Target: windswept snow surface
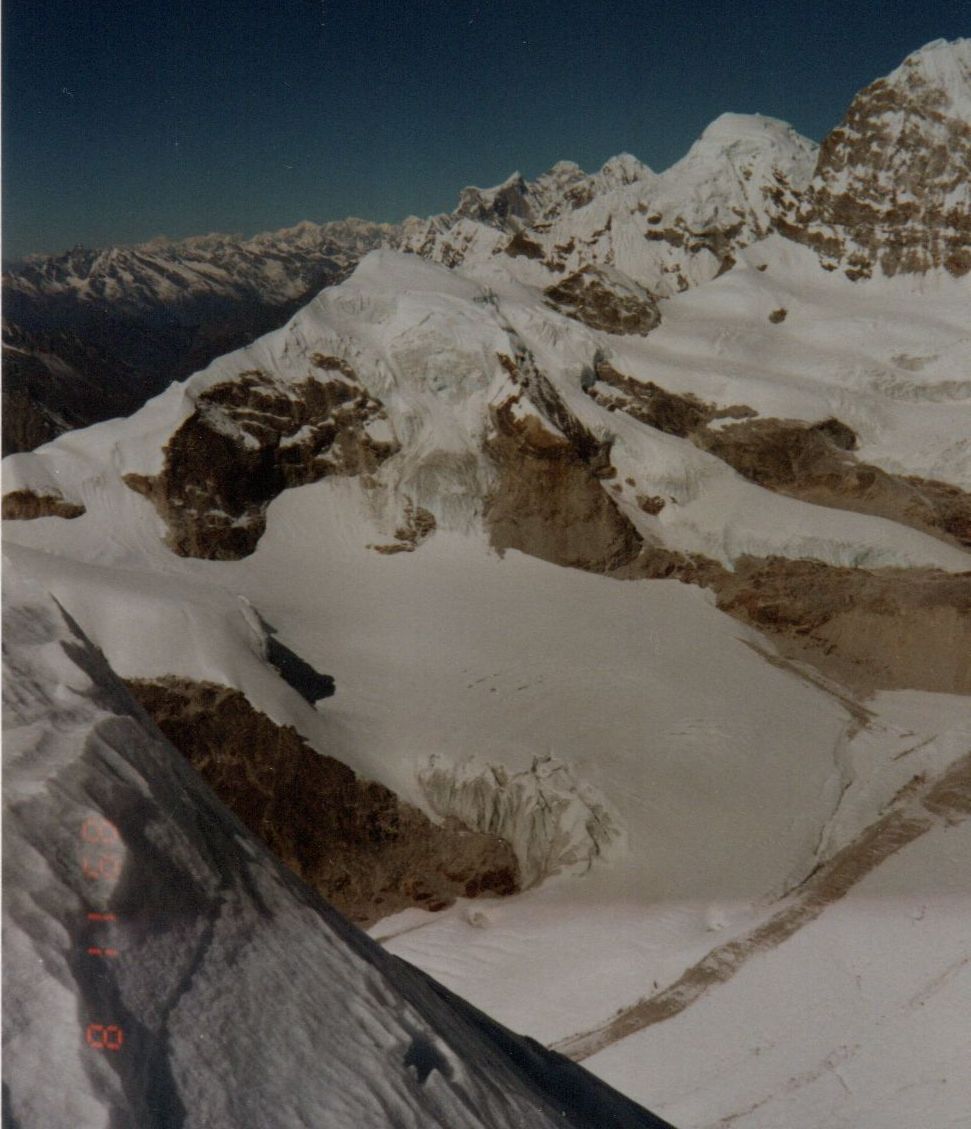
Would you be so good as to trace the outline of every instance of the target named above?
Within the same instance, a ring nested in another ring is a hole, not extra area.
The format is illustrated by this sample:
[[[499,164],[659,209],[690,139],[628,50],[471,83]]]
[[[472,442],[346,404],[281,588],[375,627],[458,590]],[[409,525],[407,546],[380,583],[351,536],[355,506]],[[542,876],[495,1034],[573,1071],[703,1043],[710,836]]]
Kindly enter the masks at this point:
[[[954,426],[954,411],[971,398],[966,372],[971,346],[965,314],[971,295],[971,279],[918,291],[904,282],[876,280],[866,289],[824,273],[810,252],[775,238],[760,245],[759,261],[773,268],[765,272],[742,267],[668,303],[670,323],[646,338],[624,338],[593,330],[549,309],[535,291],[512,279],[502,265],[488,264],[471,276],[390,251],[371,252],[345,284],[323,292],[283,328],[219,360],[183,384],[174,385],[129,419],[98,425],[15,459],[17,485],[30,486],[35,467],[39,494],[53,477],[88,507],[116,507],[110,537],[121,522],[144,528],[128,489],[105,471],[158,474],[167,437],[194,411],[198,394],[245,371],[266,370],[285,385],[313,378],[313,354],[335,355],[350,364],[369,393],[383,403],[401,451],[381,466],[369,498],[387,532],[399,523],[405,498],[432,512],[441,528],[477,529],[496,472],[483,450],[493,408],[517,394],[500,357],[529,356],[577,420],[598,438],[612,438],[621,510],[648,539],[729,562],[744,554],[813,557],[837,565],[968,568],[966,552],[881,517],[810,505],[763,490],[705,451],[598,405],[582,389],[595,358],[603,357],[631,377],[727,403],[746,403],[761,415],[819,420],[835,415],[862,431],[862,455],[907,473],[936,475],[958,484],[971,482],[971,441]],[[639,490],[669,501],[659,517],[648,517],[635,502]],[[768,322],[769,311],[788,302],[793,313],[781,326]],[[101,519],[77,525],[101,544]]]
[[[574,1065],[512,1034],[384,952],[303,886],[229,815],[136,706],[97,650],[38,586],[7,573],[4,780],[4,1124],[52,1129],[163,1129],[229,1126],[441,1129],[663,1128],[664,1124]]]
[[[937,827],[873,871],[846,897],[776,950],[767,952],[679,1015],[618,1043],[585,1062],[594,1072],[634,1097],[648,1095],[674,1124],[709,1129],[728,1126],[756,1129],[823,1127],[827,1129],[892,1129],[923,1125],[937,1129],[961,1129],[969,1124],[968,1064],[971,1059],[971,953],[969,949],[971,821]]]

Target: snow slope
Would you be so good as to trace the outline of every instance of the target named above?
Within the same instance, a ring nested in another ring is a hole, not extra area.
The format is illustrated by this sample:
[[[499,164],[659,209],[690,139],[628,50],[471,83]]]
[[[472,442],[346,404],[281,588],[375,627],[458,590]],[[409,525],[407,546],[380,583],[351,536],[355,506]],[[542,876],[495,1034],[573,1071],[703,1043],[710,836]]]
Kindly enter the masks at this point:
[[[730,562],[743,554],[812,557],[839,565],[930,566],[957,571],[968,568],[966,552],[880,517],[801,503],[753,484],[698,447],[608,410],[588,397],[583,384],[596,358],[605,357],[635,379],[666,381],[676,391],[702,391],[736,403],[744,396],[760,414],[825,419],[837,410],[862,428],[866,447],[911,474],[932,469],[961,483],[968,458],[967,439],[954,437],[951,411],[967,396],[960,381],[949,404],[919,399],[929,380],[922,374],[905,378],[915,395],[902,402],[879,385],[879,373],[893,371],[860,357],[860,339],[879,325],[899,355],[922,357],[945,344],[948,372],[956,371],[971,351],[963,315],[968,286],[957,283],[945,297],[894,291],[889,283],[864,292],[818,271],[808,254],[783,243],[779,252],[813,277],[810,287],[790,275],[785,291],[800,307],[791,327],[761,321],[764,307],[779,297],[778,283],[762,281],[761,272],[739,269],[705,287],[703,300],[689,293],[671,304],[673,330],[637,340],[590,329],[550,309],[531,291],[493,267],[485,272],[488,282],[391,251],[372,252],[346,283],[323,292],[280,330],[216,361],[188,382],[171,387],[128,420],[98,425],[32,453],[13,456],[6,464],[18,487],[46,488],[52,476],[88,508],[132,510],[130,492],[102,469],[106,461],[125,473],[158,474],[165,440],[192,414],[200,394],[245,372],[268,371],[286,387],[313,377],[313,355],[333,355],[351,366],[368,393],[382,404],[400,451],[374,472],[369,498],[383,529],[399,523],[406,500],[431,512],[441,528],[466,531],[477,526],[496,473],[483,448],[495,409],[518,395],[501,358],[527,359],[551,382],[571,416],[596,437],[612,440],[611,459],[621,483],[615,503],[648,540]],[[670,500],[659,517],[647,516],[635,501],[640,491]],[[93,551],[102,556],[102,519],[80,520],[71,532],[91,530]],[[905,307],[910,313],[905,323],[894,315]],[[713,366],[715,380],[699,380]],[[797,377],[783,382],[787,366]]]
[[[586,1061],[591,1070],[633,1096],[648,1095],[674,1124],[711,1128],[731,1124],[753,1129],[816,1125],[836,1129],[875,1129],[922,1124],[958,1129],[968,1124],[967,1063],[971,1054],[971,958],[968,951],[970,823],[939,826],[880,866],[847,897],[775,951],[769,953],[678,1016],[615,1044]],[[693,1047],[689,1067],[684,1048]]]
[[[136,706],[91,643],[40,588],[7,570],[7,644],[16,651],[5,667],[4,974],[4,1123],[65,1129],[219,1126],[448,1127],[661,1127],[663,1123],[571,1064],[502,1029],[375,945],[295,879],[229,815]],[[56,1060],[56,1072],[37,1068]]]
[[[381,780],[432,813],[457,812],[508,834],[536,885],[511,900],[462,904],[437,916],[414,911],[379,924],[374,935],[497,1018],[546,1042],[566,1039],[671,982],[715,945],[752,928],[776,898],[800,883],[822,855],[858,835],[915,772],[941,773],[966,747],[970,716],[965,700],[911,693],[882,694],[862,731],[858,712],[795,670],[765,663],[765,639],[720,615],[704,592],[672,582],[625,584],[509,553],[500,561],[474,526],[489,471],[478,444],[483,404],[504,388],[505,373],[491,358],[525,340],[571,404],[595,427],[600,409],[579,391],[580,360],[602,343],[616,352],[629,347],[530,304],[512,282],[484,303],[480,284],[410,258],[380,255],[367,262],[354,280],[320,298],[285,329],[155,400],[133,419],[78,432],[12,464],[25,483],[37,466],[87,508],[71,522],[50,518],[8,526],[8,551],[69,609],[126,678],[172,673],[238,686],[254,705],[364,775]],[[120,471],[157,471],[163,442],[191,409],[194,390],[256,365],[303,379],[309,353],[337,348],[387,406],[391,427],[407,446],[380,470],[382,489],[363,488],[356,479],[331,479],[285,492],[269,506],[267,531],[252,556],[237,562],[186,561],[165,549],[155,511],[117,478]],[[245,596],[303,658],[336,677],[338,695],[314,711],[264,662],[239,598]],[[402,494],[434,509],[441,527],[417,552],[385,557],[372,551]],[[926,559],[963,567],[964,554],[915,534]],[[846,514],[855,554],[877,520]],[[894,555],[908,542],[893,523],[881,523]],[[660,1081],[639,1094],[645,1102],[674,1100]],[[771,544],[793,546],[793,531],[783,523]],[[714,297],[732,287],[728,274],[710,285]],[[739,482],[739,495],[772,496]],[[681,340],[689,342],[692,314],[687,308]],[[677,447],[669,436],[651,437],[651,445]],[[832,393],[816,385],[821,412]],[[633,427],[617,443],[635,444]],[[693,1062],[690,1043],[676,1045]]]

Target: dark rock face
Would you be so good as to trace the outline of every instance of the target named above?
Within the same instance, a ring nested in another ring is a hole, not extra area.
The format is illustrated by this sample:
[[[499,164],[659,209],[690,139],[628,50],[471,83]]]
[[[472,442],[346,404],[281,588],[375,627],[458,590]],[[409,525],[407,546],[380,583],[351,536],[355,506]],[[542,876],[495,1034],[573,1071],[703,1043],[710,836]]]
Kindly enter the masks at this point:
[[[79,517],[85,513],[85,507],[79,503],[70,502],[60,496],[49,494],[38,494],[30,490],[20,489],[4,494],[2,500],[2,520],[32,520],[40,517],[53,516],[69,519]]]
[[[599,442],[573,419],[538,372],[531,372],[527,360],[522,368],[508,357],[500,358],[513,380],[529,390],[530,401],[542,406],[555,431],[533,415],[517,418],[516,409],[523,395],[515,394],[495,408],[492,415],[493,433],[485,445],[498,470],[498,483],[486,505],[485,520],[492,546],[500,553],[510,548],[562,565],[603,573],[617,570],[637,557],[642,543],[638,533],[601,486],[600,479],[616,474],[609,461],[609,445]]]
[[[608,277],[594,267],[586,267],[544,290],[547,300],[554,308],[592,328],[616,334],[646,335],[660,323],[661,317],[656,300],[648,292],[629,283],[623,286],[612,285]]]
[[[743,405],[734,405],[722,408],[705,402],[691,394],[673,393],[650,381],[641,382],[622,374],[606,362],[599,362],[594,367],[595,382],[587,388],[589,396],[610,410],[621,410],[650,427],[680,438],[690,437],[704,428],[713,420],[726,418],[743,419],[755,415],[753,409]]]
[[[169,678],[159,681],[131,681],[128,688],[176,748],[182,752],[222,800],[286,864],[352,920],[365,925],[409,906],[442,910],[459,896],[507,895],[519,890],[519,870],[515,854],[505,841],[489,834],[470,831],[453,821],[439,827],[382,785],[359,780],[348,767],[311,749],[290,726],[278,726],[258,711],[237,691],[212,684]]]
[[[251,554],[265,529],[265,508],[284,488],[311,483],[329,475],[353,475],[371,472],[397,449],[394,443],[374,440],[367,432],[369,422],[386,418],[381,404],[367,394],[348,365],[336,358],[315,355],[311,361],[326,379],[311,373],[303,383],[291,386],[260,371],[243,372],[235,379],[210,387],[198,396],[196,411],[168,441],[163,472],[155,477],[126,474],[125,483],[151,500],[169,528],[167,542],[178,555],[231,561]]]
[[[534,240],[530,239],[523,230],[514,235],[504,248],[505,254],[511,257],[525,257],[536,260],[542,260],[545,255],[543,247]]]
[[[5,360],[6,380],[11,380],[11,386],[3,390],[2,423],[3,432],[2,447],[2,457],[15,453],[30,451],[54,439],[66,429],[63,421],[22,386],[18,387],[21,381],[11,375],[10,366]]]
[[[790,200],[777,224],[788,237],[815,248],[829,269],[841,268],[851,278],[924,272],[941,266],[957,277],[971,271],[971,127],[966,111],[971,95],[971,49],[967,40],[952,44],[936,43],[909,57],[897,71],[865,88],[852,102],[842,123],[822,141],[815,177],[802,200]]]

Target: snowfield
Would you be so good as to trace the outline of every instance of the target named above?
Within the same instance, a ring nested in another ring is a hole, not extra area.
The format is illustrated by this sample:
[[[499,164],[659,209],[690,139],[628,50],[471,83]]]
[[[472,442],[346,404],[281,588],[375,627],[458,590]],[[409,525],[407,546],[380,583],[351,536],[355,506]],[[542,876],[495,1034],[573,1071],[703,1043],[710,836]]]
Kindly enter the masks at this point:
[[[6,636],[18,655],[5,668],[7,738],[3,754],[8,804],[4,828],[5,928],[5,1118],[18,1125],[85,1126],[214,1125],[410,1127],[563,1126],[663,1129],[663,1123],[574,1066],[502,1029],[375,945],[299,882],[230,816],[131,699],[96,649],[37,585],[7,570]],[[57,1071],[37,1070],[56,1053]]]

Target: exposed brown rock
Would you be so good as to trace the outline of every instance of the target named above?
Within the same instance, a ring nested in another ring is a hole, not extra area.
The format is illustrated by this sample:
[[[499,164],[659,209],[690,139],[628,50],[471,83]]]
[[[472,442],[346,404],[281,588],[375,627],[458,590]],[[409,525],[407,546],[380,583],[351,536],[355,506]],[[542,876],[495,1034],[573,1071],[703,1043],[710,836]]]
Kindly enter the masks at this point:
[[[777,226],[788,237],[814,248],[829,268],[841,268],[851,280],[870,278],[873,274],[919,273],[941,267],[958,277],[971,270],[971,210],[968,206],[968,170],[971,166],[971,126],[951,103],[948,95],[917,57],[910,57],[894,75],[870,84],[854,98],[841,124],[821,142],[815,177],[803,197],[782,201]]]
[[[615,334],[627,334],[646,335],[660,323],[660,314],[656,301],[647,291],[635,292],[630,286],[623,288],[612,286],[608,278],[594,267],[587,266],[545,290],[544,294],[552,307],[592,328]]]
[[[778,308],[770,313],[768,320],[774,324],[780,324],[786,319],[788,312],[786,308]]]
[[[511,257],[525,257],[536,260],[544,259],[544,251],[541,245],[528,237],[524,231],[518,231],[504,248],[505,254]]]
[[[168,677],[158,681],[128,681],[129,689],[171,741],[199,771],[223,802],[299,876],[312,885],[346,915],[363,926],[412,905],[434,910],[444,908],[458,896],[505,895],[519,890],[519,871],[515,854],[505,841],[489,834],[469,831],[453,820],[440,827],[378,783],[362,781],[345,765],[310,748],[291,726],[279,726],[251,706],[241,693],[223,686]]]
[[[642,511],[651,515],[656,515],[661,512],[665,505],[665,501],[659,496],[650,496],[639,494],[636,497],[636,501],[639,507]]]
[[[47,516],[55,516],[68,519],[79,517],[86,512],[85,507],[81,504],[69,502],[59,495],[39,494],[27,489],[17,489],[2,496],[2,519],[7,520],[30,520]]]
[[[412,552],[428,538],[438,525],[433,514],[423,507],[416,507],[409,498],[404,504],[405,519],[402,525],[395,530],[396,541],[392,544],[378,545],[368,546],[381,554],[391,555],[403,552]]]
[[[669,392],[653,382],[635,380],[619,372],[606,361],[595,365],[596,382],[614,389],[613,393],[606,392],[595,385],[588,389],[588,395],[609,409],[620,409],[646,425],[671,435],[683,438],[692,436],[712,420],[723,418],[746,418],[756,414],[753,410],[743,405],[723,407],[707,403],[690,393],[682,394]]]
[[[513,395],[493,411],[494,433],[485,446],[497,466],[498,482],[485,508],[485,520],[492,544],[500,553],[511,548],[558,564],[599,572],[610,572],[636,559],[641,546],[640,536],[599,483],[609,468],[609,458],[590,436],[571,437],[551,431],[534,415],[517,418],[514,411],[522,395]]]
[[[875,466],[860,462],[850,453],[857,443],[854,433],[838,420],[827,420],[816,424],[774,419],[760,419],[726,425],[718,429],[699,429],[691,436],[695,443],[724,460],[743,476],[767,488],[810,503],[883,517],[918,529],[949,542],[971,547],[971,494],[949,484],[891,474]]]
[[[744,220],[722,227],[714,227],[696,231],[690,228],[682,215],[678,214],[666,228],[653,227],[644,232],[644,238],[650,242],[664,242],[673,247],[683,249],[692,255],[707,251],[719,261],[718,276],[735,266],[734,251],[746,245],[748,241],[743,235],[746,224]],[[648,222],[655,225],[663,220],[661,216],[650,216]]]
[[[330,475],[353,475],[371,472],[398,448],[392,443],[376,441],[365,432],[369,421],[386,418],[382,406],[358,383],[351,367],[336,358],[313,355],[314,366],[332,373],[328,381],[311,374],[299,385],[287,385],[260,371],[251,371],[205,390],[196,399],[196,410],[174,434],[166,445],[164,470],[157,477],[125,474],[126,485],[149,498],[168,526],[167,544],[179,555],[207,559],[240,559],[253,551],[265,528],[265,508],[284,489],[313,482]]]
[[[735,562],[735,572],[712,573],[706,583],[716,591],[718,608],[771,634],[783,654],[811,662],[826,673],[863,694],[876,689],[919,689],[951,693],[971,693],[971,572],[954,574],[928,568],[868,570],[836,567],[818,561],[744,557]]]

